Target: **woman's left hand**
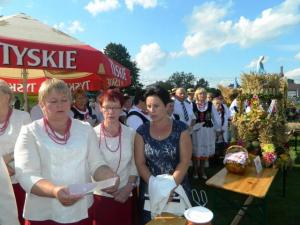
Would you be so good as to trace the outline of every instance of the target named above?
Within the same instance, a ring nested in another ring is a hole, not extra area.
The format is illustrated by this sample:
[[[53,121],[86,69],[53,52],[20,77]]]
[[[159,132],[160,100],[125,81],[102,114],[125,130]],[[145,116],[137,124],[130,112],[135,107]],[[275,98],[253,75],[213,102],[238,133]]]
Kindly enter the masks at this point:
[[[117,191],[111,194],[114,196],[114,200],[122,203],[126,202],[132,191],[133,187],[129,182],[128,184],[121,188]]]

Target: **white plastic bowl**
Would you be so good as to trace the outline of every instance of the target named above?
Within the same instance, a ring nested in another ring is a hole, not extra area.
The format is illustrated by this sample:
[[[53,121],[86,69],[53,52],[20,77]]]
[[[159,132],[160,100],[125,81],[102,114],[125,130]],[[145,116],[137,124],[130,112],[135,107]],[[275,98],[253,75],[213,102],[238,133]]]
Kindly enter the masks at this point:
[[[208,209],[204,207],[200,206],[195,206],[197,207],[194,207],[187,209],[184,213],[185,218],[190,222],[198,224],[206,224],[212,221],[213,217],[213,212]]]

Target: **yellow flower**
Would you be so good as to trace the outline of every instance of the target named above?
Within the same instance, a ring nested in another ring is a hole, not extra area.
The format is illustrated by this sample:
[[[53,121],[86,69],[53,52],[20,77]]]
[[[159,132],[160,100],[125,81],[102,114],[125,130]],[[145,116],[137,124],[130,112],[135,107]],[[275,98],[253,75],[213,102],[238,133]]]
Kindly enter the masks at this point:
[[[275,148],[273,144],[263,144],[262,147],[263,152],[275,152]]]

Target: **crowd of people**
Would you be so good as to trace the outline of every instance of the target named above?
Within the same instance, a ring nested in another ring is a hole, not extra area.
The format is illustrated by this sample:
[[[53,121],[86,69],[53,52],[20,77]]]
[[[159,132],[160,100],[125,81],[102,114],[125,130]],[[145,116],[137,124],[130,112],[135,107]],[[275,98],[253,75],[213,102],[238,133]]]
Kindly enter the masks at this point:
[[[228,141],[228,123],[231,117],[230,111],[224,103],[222,95],[212,96],[204,88],[192,89],[176,88],[176,90],[168,91],[160,87],[153,87],[137,93],[132,97],[122,93],[119,89],[113,87],[101,93],[96,99],[89,101],[87,94],[84,90],[79,89],[72,93],[65,82],[57,79],[48,79],[40,86],[38,97],[38,104],[32,108],[30,114],[12,107],[15,98],[7,83],[0,79],[0,142],[1,146],[0,171],[0,225],[56,225],[60,224],[85,225],[120,225],[146,224],[159,212],[155,203],[162,204],[167,211],[178,210],[177,203],[185,199],[185,208],[190,207],[191,195],[188,173],[189,168],[194,179],[207,179],[206,170],[209,166],[209,159],[219,151],[218,146],[225,146]],[[69,189],[70,185],[101,181],[109,178],[116,178],[114,185],[104,189],[95,191],[92,195],[72,194]],[[163,194],[167,189],[167,195]]]

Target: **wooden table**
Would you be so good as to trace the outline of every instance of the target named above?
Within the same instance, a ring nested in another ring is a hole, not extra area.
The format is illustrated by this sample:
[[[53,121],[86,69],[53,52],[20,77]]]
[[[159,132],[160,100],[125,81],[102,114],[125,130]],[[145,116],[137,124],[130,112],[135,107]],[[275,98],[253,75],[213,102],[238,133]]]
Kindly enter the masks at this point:
[[[234,219],[231,224],[237,224],[245,213],[246,209],[251,203],[254,198],[258,198],[263,200],[263,206],[262,213],[266,214],[265,205],[265,198],[272,183],[274,178],[278,171],[278,169],[272,168],[264,168],[260,174],[257,174],[254,167],[248,167],[244,175],[238,175],[228,172],[225,167],[207,181],[206,184],[213,187],[237,193],[249,196],[243,205],[242,204],[238,215]],[[265,218],[264,223],[267,224],[267,221]],[[266,215],[263,216],[266,218]]]
[[[185,218],[176,216],[172,214],[168,213],[162,213],[162,215],[157,217],[146,224],[147,225],[185,225],[186,223],[186,222]]]

